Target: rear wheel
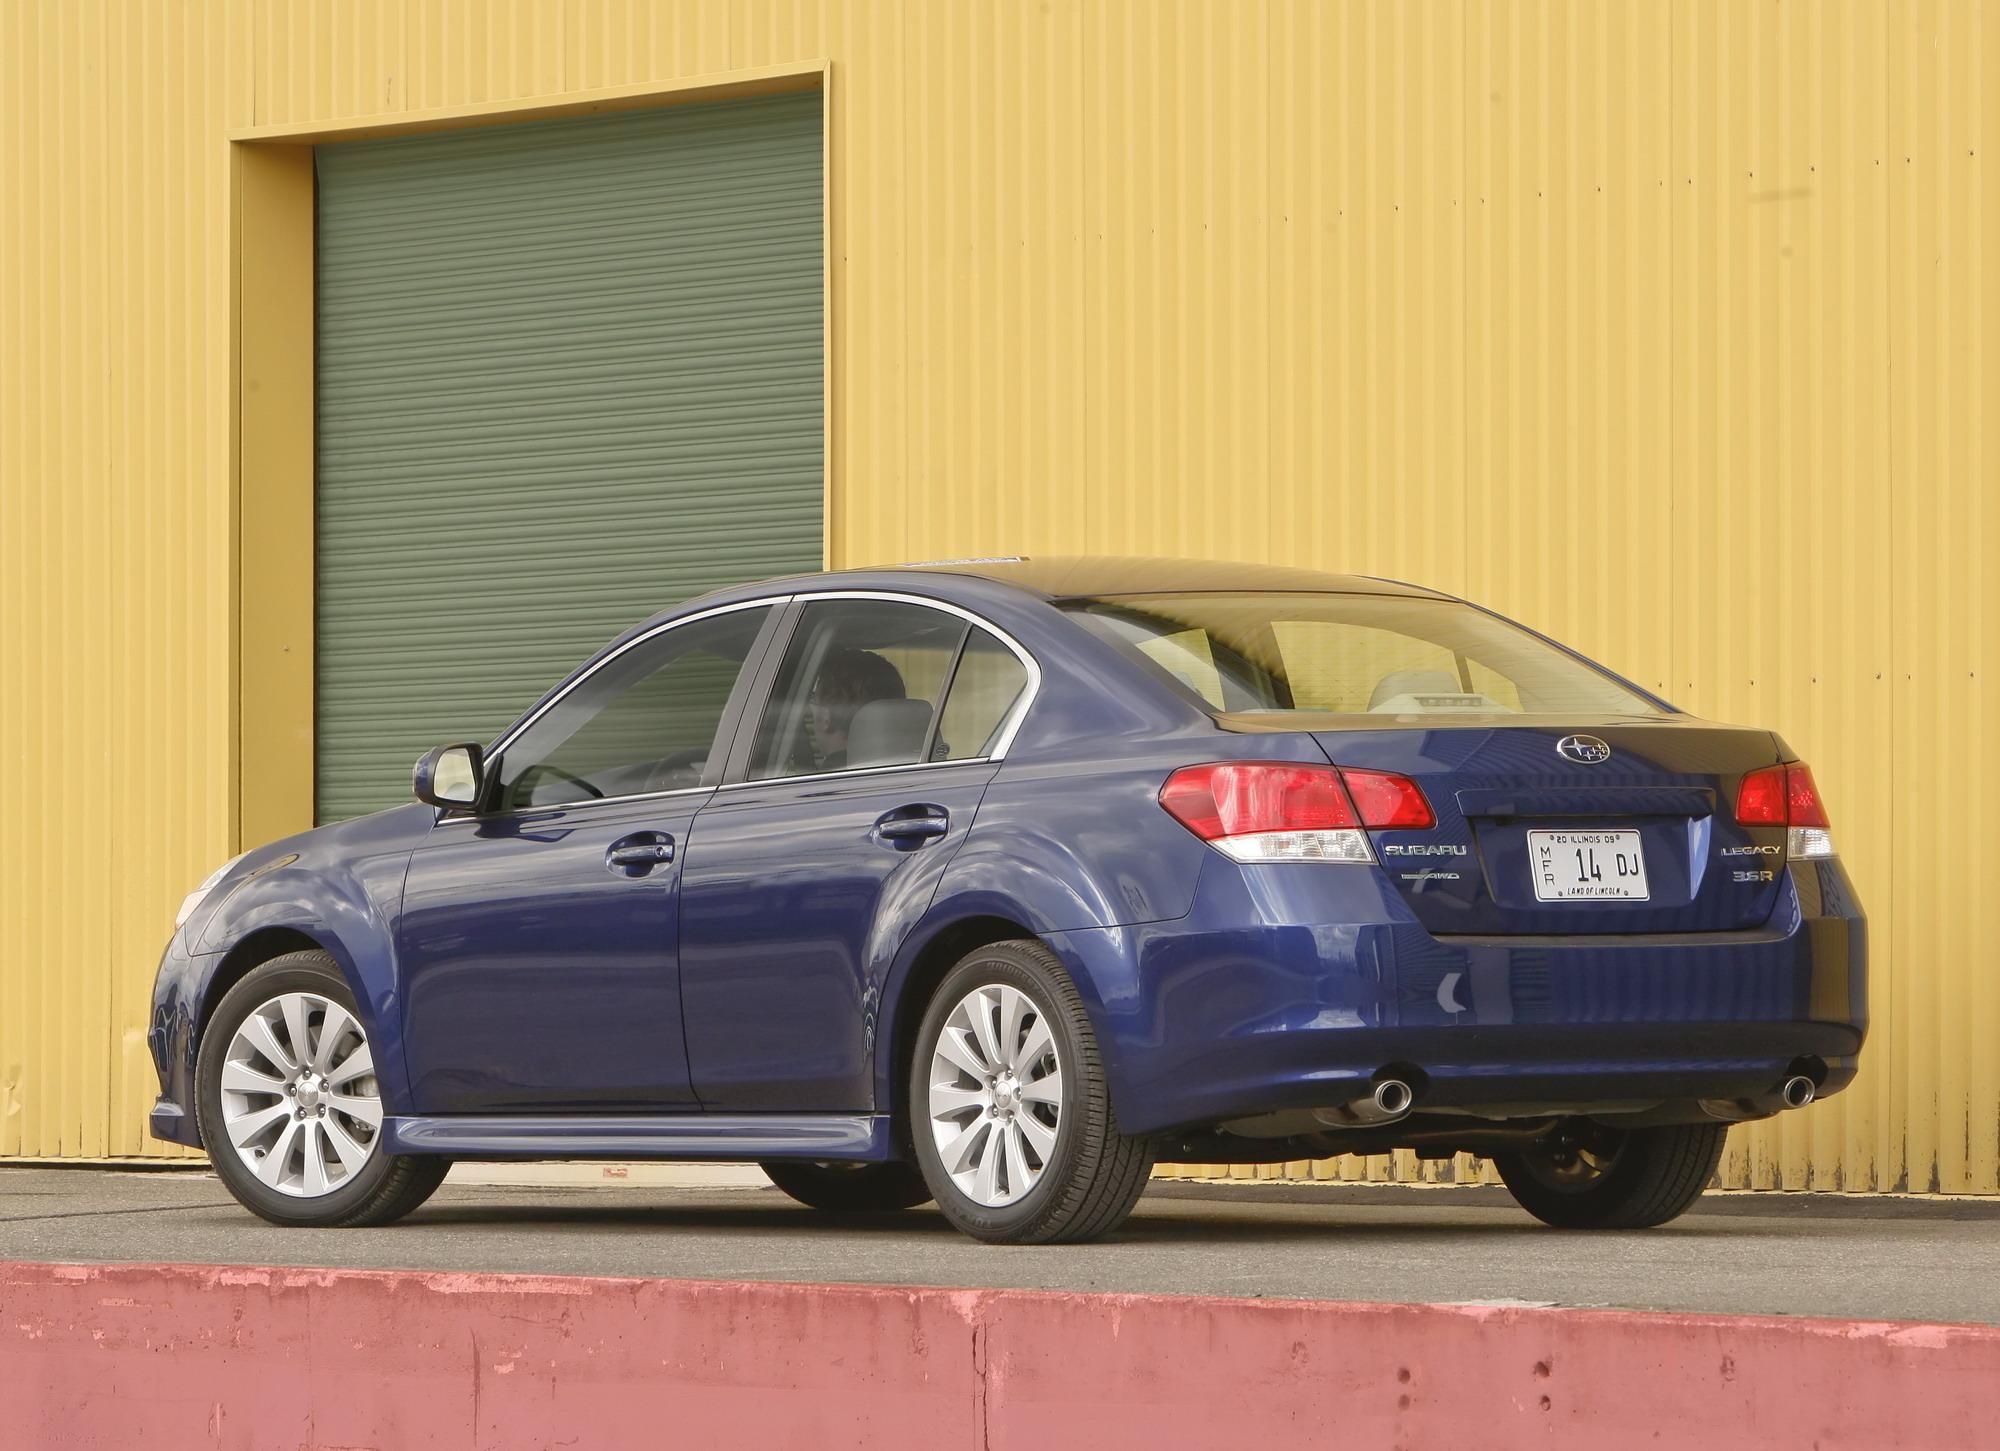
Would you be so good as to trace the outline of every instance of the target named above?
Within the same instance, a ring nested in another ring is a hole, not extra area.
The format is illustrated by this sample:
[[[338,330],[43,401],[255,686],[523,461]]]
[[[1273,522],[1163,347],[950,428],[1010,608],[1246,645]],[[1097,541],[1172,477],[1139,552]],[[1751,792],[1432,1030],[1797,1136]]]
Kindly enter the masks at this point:
[[[939,985],[919,1030],[910,1079],[911,1136],[920,1168],[941,1210],[954,1226],[990,1243],[1046,1243],[1094,1240],[1122,1224],[1144,1189],[1154,1156],[1151,1142],[1119,1133],[1094,1035],[1076,988],[1053,953],[1039,942],[1005,941],[975,950]]]
[[[450,1166],[443,1157],[391,1155],[383,1145],[384,1107],[368,1038],[342,974],[328,953],[312,950],[286,954],[254,969],[223,996],[202,1039],[197,1061],[196,1098],[201,1137],[220,1180],[244,1206],[273,1223],[290,1226],[347,1227],[381,1225],[400,1218],[431,1197]]]
[[[1578,1229],[1638,1229],[1664,1224],[1685,1212],[1700,1197],[1713,1176],[1726,1142],[1726,1124],[1677,1125],[1619,1129],[1585,1120],[1571,1120],[1535,1149],[1495,1156],[1495,1164],[1512,1195],[1524,1209],[1550,1226]]]
[[[932,1196],[923,1176],[913,1165],[897,1162],[878,1163],[781,1160],[763,1162],[759,1166],[778,1188],[801,1204],[828,1212],[853,1213],[902,1210],[928,1202]]]

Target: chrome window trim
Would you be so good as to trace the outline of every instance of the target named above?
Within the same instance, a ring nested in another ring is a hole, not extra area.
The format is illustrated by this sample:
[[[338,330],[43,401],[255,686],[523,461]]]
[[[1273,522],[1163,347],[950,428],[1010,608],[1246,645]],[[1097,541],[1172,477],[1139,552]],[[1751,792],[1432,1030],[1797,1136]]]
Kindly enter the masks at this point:
[[[655,800],[683,796],[711,793],[719,787],[699,786],[691,788],[678,788],[657,792],[627,794],[614,797],[586,797],[575,801],[534,806],[515,811],[498,811],[481,814],[445,815],[441,813],[433,826],[481,823],[505,820],[517,820],[625,802]]]
[[[981,764],[995,764],[998,758],[990,756],[978,756],[939,761],[905,763],[844,769],[836,771],[818,772],[721,782],[713,789],[717,792],[769,786],[779,786],[806,781],[838,781],[846,778],[922,770],[935,770]]]
[[[484,753],[488,762],[500,759],[507,748],[567,696],[624,653],[673,630],[705,619],[749,609],[776,608],[825,600],[856,599],[903,603],[934,609],[962,619],[993,636],[1016,656],[1028,674],[1026,683],[987,752],[977,757],[721,782],[715,785],[552,804],[547,810],[567,810],[623,802],[664,798],[744,787],[1003,761],[1042,685],[1042,670],[1033,655],[1007,632],[984,617],[951,602],[920,595],[889,591],[829,589],[805,590],[719,605],[665,622],[630,639],[592,664],[512,727]],[[447,815],[440,810],[432,825],[439,826],[520,818],[524,812]]]
[[[780,781],[795,781],[875,771],[925,768],[974,761],[1003,762],[1042,685],[1042,671],[1034,656],[1007,632],[984,617],[957,604],[927,596],[892,591],[837,589],[795,591],[788,599],[801,606],[823,600],[860,599],[906,604],[934,609],[957,617],[993,636],[1016,656],[1026,670],[1027,682],[989,748],[982,756],[947,762],[917,762],[899,766],[857,768],[853,771],[824,772],[782,777],[747,778],[741,782],[723,781],[718,789]],[[946,702],[939,700],[936,709],[941,712]],[[763,705],[769,706],[768,692]]]

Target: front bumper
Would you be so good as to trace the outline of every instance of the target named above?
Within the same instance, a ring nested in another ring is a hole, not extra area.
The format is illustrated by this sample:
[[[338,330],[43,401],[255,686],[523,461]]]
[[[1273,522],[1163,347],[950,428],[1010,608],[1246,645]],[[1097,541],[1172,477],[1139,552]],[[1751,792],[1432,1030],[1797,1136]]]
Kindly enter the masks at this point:
[[[187,953],[184,933],[176,930],[163,953],[157,974],[147,1042],[161,1085],[161,1092],[147,1119],[152,1137],[194,1148],[202,1147],[195,1115],[194,1079],[196,1040],[196,1015],[200,985],[215,962],[214,956],[198,957]]]
[[[1334,866],[1238,866],[1218,857],[1206,864],[1190,915],[1174,922],[1053,934],[1049,939],[1091,1001],[1122,1130],[1139,1134],[1206,1126],[1292,1109],[1329,1107],[1363,1096],[1381,1069],[1415,1070],[1418,1114],[1465,1110],[1488,1118],[1549,1111],[1639,1112],[1702,1100],[1766,1099],[1802,1059],[1811,1063],[1822,1097],[1851,1082],[1866,1029],[1866,924],[1838,861],[1793,864],[1771,920],[1755,931],[1640,937],[1436,938],[1419,925],[1377,871]]]

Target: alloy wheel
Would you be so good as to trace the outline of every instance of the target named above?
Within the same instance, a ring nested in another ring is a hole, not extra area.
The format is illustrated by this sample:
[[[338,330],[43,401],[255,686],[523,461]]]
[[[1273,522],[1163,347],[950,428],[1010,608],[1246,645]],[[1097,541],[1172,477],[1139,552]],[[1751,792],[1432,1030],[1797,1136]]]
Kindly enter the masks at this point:
[[[370,1047],[361,1024],[349,1010],[327,997],[309,992],[288,992],[264,1002],[247,1015],[232,1036],[220,1077],[221,1116],[229,1141],[245,1166],[267,1187],[293,1197],[316,1198],[340,1189],[365,1167],[379,1148],[383,1109]]]
[[[1034,1188],[1054,1155],[1064,1104],[1064,1080],[1060,1054],[1046,1014],[1028,994],[1009,984],[995,983],[974,988],[955,1005],[940,1028],[928,1075],[928,1111],[931,1129],[943,1167],[959,1191],[979,1206],[993,1208],[1015,1203]]]

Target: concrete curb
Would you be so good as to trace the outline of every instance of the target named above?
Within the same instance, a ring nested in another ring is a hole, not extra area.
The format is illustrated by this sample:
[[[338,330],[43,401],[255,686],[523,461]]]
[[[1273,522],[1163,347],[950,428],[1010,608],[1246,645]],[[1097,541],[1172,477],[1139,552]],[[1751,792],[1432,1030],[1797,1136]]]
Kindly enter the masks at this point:
[[[1017,1291],[187,1266],[0,1263],[0,1444],[24,1446],[318,1448],[708,1447],[1145,1448],[1303,1444],[1493,1451],[1621,1446],[1949,1451],[2000,1445],[2000,1328],[1498,1307],[1292,1302]]]

